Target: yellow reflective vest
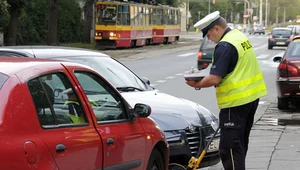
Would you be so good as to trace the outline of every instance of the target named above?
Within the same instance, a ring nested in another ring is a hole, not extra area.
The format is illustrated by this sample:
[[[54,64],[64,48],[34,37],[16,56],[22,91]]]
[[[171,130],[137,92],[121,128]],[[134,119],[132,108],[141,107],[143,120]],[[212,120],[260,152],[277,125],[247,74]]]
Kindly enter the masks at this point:
[[[251,44],[248,39],[243,33],[235,29],[228,32],[219,42],[227,42],[233,45],[237,49],[238,55],[238,60],[236,65],[233,71],[224,77],[218,85],[216,85],[216,92],[217,102],[220,109],[225,108],[233,107],[243,105],[253,101],[263,96],[267,95],[267,90],[261,70],[256,58],[256,56]]]
[[[74,105],[80,106],[78,102],[74,101],[71,101],[69,100],[65,102],[64,105],[65,106],[72,107],[69,109],[72,109],[72,113],[73,111],[72,115],[71,113],[67,113],[70,118],[73,122],[74,123],[81,123],[85,122],[84,113],[78,113],[78,111],[75,107]],[[70,112],[70,110],[68,111]]]

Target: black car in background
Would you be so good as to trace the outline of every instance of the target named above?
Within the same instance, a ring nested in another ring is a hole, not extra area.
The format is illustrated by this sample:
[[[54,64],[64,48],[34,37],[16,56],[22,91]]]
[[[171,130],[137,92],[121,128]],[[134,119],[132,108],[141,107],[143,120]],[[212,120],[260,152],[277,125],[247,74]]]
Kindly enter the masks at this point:
[[[205,36],[201,42],[197,58],[197,62],[198,70],[200,70],[204,69],[212,62],[212,58],[214,51],[214,49],[216,45],[217,44],[207,38],[207,35],[206,38]]]
[[[258,35],[263,34],[264,36],[265,32],[265,27],[262,25],[255,25],[249,29],[248,33],[251,35],[251,34],[255,35],[256,34],[260,34]]]
[[[275,46],[287,47],[293,38],[294,37],[290,28],[284,27],[276,27],[275,29],[274,27],[269,35],[268,42],[268,49],[272,49]]]
[[[98,72],[112,84],[121,94],[132,107],[137,103],[144,103],[150,105],[152,110],[150,117],[155,121],[164,133],[169,145],[170,153],[170,162],[186,165],[192,156],[197,156],[197,153],[202,151],[216,130],[218,125],[218,120],[215,115],[201,105],[185,99],[176,97],[162,92],[150,86],[150,81],[146,78],[140,78],[133,72],[124,65],[115,59],[107,55],[97,51],[78,48],[74,48],[54,46],[7,46],[9,47],[0,48],[0,57],[1,55],[1,51],[8,51],[9,49],[19,53],[14,57],[23,57],[18,54],[24,52],[24,57],[46,58],[49,59],[62,60],[74,62],[89,66]],[[210,166],[216,164],[220,161],[219,152],[219,134],[211,145],[199,167]]]

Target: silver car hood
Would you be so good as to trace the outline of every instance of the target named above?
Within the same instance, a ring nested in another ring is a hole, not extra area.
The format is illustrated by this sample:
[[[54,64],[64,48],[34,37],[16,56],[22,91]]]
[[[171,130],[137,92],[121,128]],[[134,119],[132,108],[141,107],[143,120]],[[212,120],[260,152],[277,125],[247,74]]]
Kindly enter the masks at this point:
[[[121,92],[122,95],[133,108],[136,103],[142,103],[147,104],[151,107],[152,111],[150,117],[159,125],[161,129],[165,131],[170,130],[178,130],[187,128],[188,126],[192,124],[196,126],[205,126],[211,124],[213,114],[210,111],[198,104],[184,99],[175,97],[161,92],[157,90],[152,91],[134,92]]]

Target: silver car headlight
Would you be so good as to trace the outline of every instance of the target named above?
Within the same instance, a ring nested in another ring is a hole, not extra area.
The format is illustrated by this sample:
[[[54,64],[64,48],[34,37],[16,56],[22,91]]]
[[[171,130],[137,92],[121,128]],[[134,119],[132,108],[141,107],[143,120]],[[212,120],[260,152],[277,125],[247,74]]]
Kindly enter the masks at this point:
[[[215,132],[217,130],[219,125],[218,126],[218,121],[217,120],[213,120],[211,123],[211,126],[214,130]]]

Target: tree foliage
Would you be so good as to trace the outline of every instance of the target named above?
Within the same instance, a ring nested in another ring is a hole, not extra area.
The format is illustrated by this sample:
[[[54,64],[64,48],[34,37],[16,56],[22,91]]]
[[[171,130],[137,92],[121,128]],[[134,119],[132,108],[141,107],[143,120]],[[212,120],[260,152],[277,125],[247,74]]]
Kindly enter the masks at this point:
[[[44,0],[31,0],[29,3],[19,8],[20,14],[18,20],[18,24],[14,32],[16,33],[16,45],[43,44],[47,44],[48,34],[48,23],[49,15],[48,2]],[[82,30],[83,26],[82,11],[77,0],[60,0],[58,15],[58,22],[57,27],[58,33],[58,40],[60,43],[71,42],[82,42]],[[5,17],[1,17],[0,21],[6,29],[4,37],[6,38],[9,37],[8,31],[9,25],[9,21],[11,17],[8,13]],[[4,12],[12,10],[9,3]],[[12,44],[5,43],[5,45],[10,45]]]

